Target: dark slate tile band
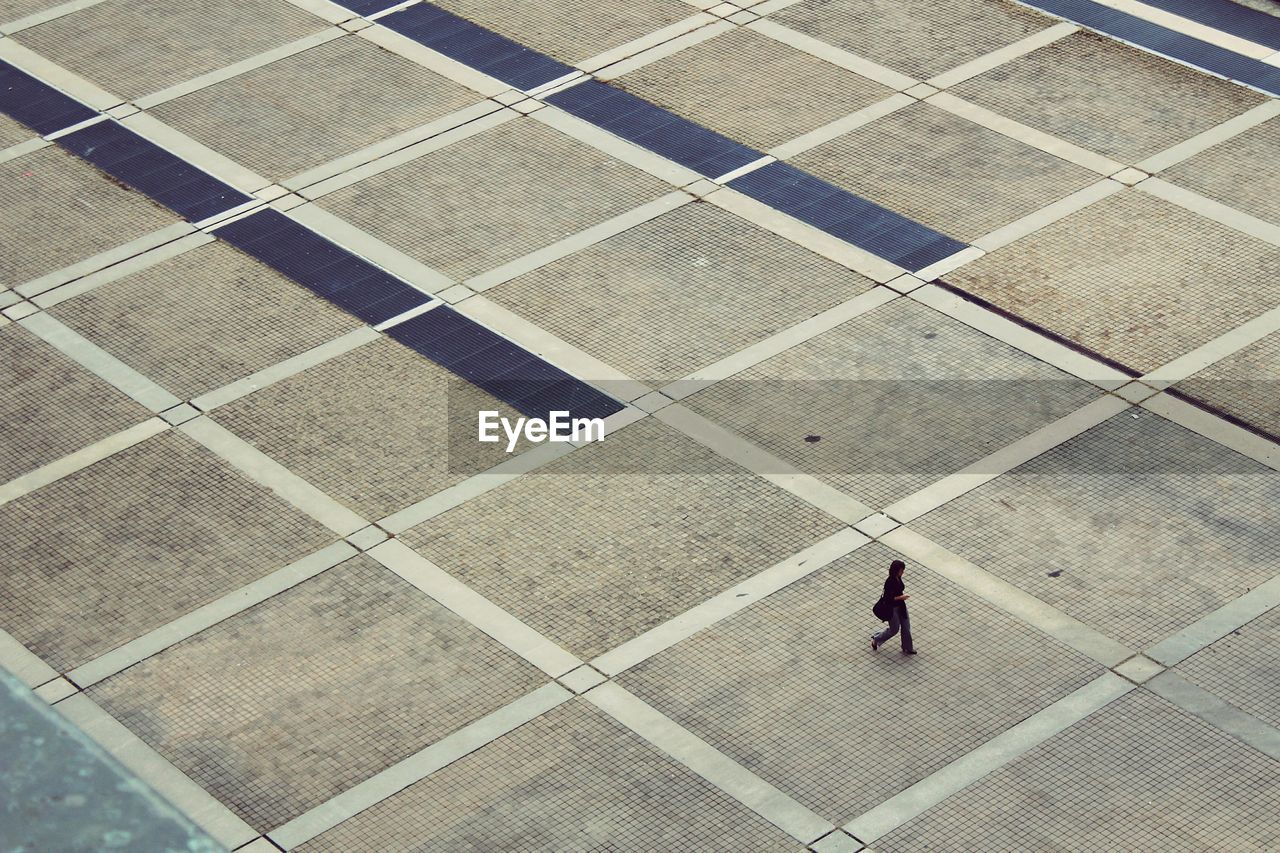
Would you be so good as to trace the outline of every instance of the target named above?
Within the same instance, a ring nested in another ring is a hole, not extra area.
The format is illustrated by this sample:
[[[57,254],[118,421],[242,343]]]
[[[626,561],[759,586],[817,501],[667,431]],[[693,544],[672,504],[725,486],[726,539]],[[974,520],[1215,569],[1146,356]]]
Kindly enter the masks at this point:
[[[40,81],[4,61],[0,61],[0,111],[43,136],[95,117],[98,112]]]
[[[518,89],[529,90],[574,72],[573,68],[428,3],[423,2],[378,19],[379,23],[453,59],[492,76]]]
[[[1142,0],[1146,4],[1276,50],[1280,50],[1280,18],[1227,0]]]
[[[112,120],[106,120],[59,138],[57,143],[103,170],[168,207],[190,221],[199,221],[250,201],[251,197],[226,184]]]
[[[729,186],[759,201],[853,244],[912,272],[922,269],[967,247],[962,243],[782,162],[775,162],[730,181]]]
[[[640,98],[598,81],[589,80],[547,97],[546,101],[576,116],[708,177],[718,177],[761,158],[763,154],[656,106]]]
[[[1273,95],[1280,95],[1280,68],[1236,53],[1089,0],[1018,0],[1024,4],[1110,36],[1250,86]]]
[[[432,300],[429,296],[275,210],[266,209],[212,230],[214,234],[369,324],[375,325]]]
[[[441,306],[387,329],[387,334],[530,417],[547,418],[552,411],[569,411],[572,417],[604,418],[625,408],[623,404],[446,306]]]

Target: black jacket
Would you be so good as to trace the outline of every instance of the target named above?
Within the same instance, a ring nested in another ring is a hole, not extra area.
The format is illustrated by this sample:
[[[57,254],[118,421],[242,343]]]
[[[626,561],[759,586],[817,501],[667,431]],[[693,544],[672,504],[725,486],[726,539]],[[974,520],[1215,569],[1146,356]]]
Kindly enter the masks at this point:
[[[885,580],[883,595],[884,600],[892,604],[902,613],[907,613],[907,605],[906,601],[899,601],[895,600],[897,596],[904,594],[904,583],[900,577],[894,577],[890,576]]]

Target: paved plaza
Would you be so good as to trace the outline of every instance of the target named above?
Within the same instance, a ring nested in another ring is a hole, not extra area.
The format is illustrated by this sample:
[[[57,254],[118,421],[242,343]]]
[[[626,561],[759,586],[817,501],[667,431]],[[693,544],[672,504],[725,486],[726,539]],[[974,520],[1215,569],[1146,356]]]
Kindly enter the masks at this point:
[[[762,0],[0,0],[0,665],[206,834],[189,849],[269,851],[1280,851],[1280,3],[1275,0]],[[559,409],[604,420],[603,441],[480,443],[477,413],[537,417]],[[868,645],[887,565],[904,559],[917,656]],[[24,850],[84,813],[70,787],[34,812],[0,808],[0,853]],[[157,835],[69,833],[66,849],[177,850]]]

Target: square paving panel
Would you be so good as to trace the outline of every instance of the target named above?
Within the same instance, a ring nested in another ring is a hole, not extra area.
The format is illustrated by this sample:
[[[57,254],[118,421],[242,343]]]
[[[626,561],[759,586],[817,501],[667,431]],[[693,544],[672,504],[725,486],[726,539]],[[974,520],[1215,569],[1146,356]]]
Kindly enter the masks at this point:
[[[6,568],[0,579],[0,626],[60,671],[67,671],[296,560],[332,541],[333,535],[277,498],[268,489],[246,480],[204,448],[176,432],[167,431],[0,507],[0,561]]]
[[[476,93],[353,34],[331,41],[151,109],[159,119],[270,179],[281,180],[365,146],[433,120],[480,100]],[[288,92],[287,102],[279,95]]]
[[[1280,795],[1280,764],[1155,695],[1139,690],[1119,699],[957,793],[874,843],[876,850],[890,853],[947,849],[998,850],[1154,850],[1193,853],[1205,850],[1268,851],[1280,844],[1280,823],[1272,806]]]
[[[873,0],[851,3],[840,0],[809,0],[768,15],[770,19],[914,77],[926,79],[1012,43],[1052,25],[1052,20],[1003,0],[964,0],[940,4],[925,0]]]
[[[869,280],[713,205],[696,201],[493,289],[485,295],[640,381],[664,385],[872,288]]]
[[[18,324],[10,324],[0,329],[0,424],[4,424],[4,441],[0,445],[0,483],[4,483],[146,419],[152,413],[77,364]]]
[[[1275,727],[1280,728],[1280,680],[1276,676],[1276,662],[1280,649],[1280,607],[1260,616],[1197,653],[1176,667],[1178,673],[1212,693]]]
[[[923,102],[916,103],[794,158],[791,164],[962,241],[971,241],[1098,181],[1098,175]]]
[[[593,657],[673,617],[739,581],[756,574],[839,529],[843,525],[759,477],[740,468],[656,421],[648,418],[401,534],[403,542],[580,657]]]
[[[1273,436],[1280,436],[1280,332],[1274,332],[1177,384],[1175,389],[1211,406],[1256,429]]]
[[[905,577],[918,656],[904,656],[895,637],[874,653],[869,646],[870,633],[884,627],[869,611],[881,591],[889,563],[900,555],[881,545],[872,543],[618,676],[620,683],[750,769],[834,823],[843,823],[936,771],[1098,675],[1101,668],[927,570],[910,565]]]
[[[1275,191],[1280,182],[1280,119],[1273,118],[1227,141],[1214,146],[1160,174],[1161,178],[1273,223],[1280,224],[1280,194]]]
[[[213,4],[201,0],[108,0],[19,33],[13,37],[27,47],[125,99],[133,99],[232,64],[326,28],[328,23],[282,0],[230,0]]]
[[[538,686],[542,674],[372,559],[360,555],[196,635],[87,690],[91,698],[256,829],[265,833]]]
[[[39,134],[26,126],[4,115],[0,115],[0,150],[4,149],[33,138]]]
[[[918,532],[1003,579],[1135,650],[1145,649],[1280,572],[1280,474],[1145,410],[1132,408],[911,523]]]
[[[734,29],[618,78],[614,85],[737,141],[766,150],[894,94],[893,90],[749,29]]]
[[[776,851],[800,847],[788,836],[582,699],[574,699],[440,770],[297,848],[302,853],[358,850],[493,850],[514,851],[621,850]]]
[[[529,118],[519,118],[323,197],[318,204],[408,254],[460,280],[483,272],[634,208],[668,192],[671,186]]]
[[[489,0],[442,0],[433,4],[528,47],[571,65],[644,36],[696,14],[696,9],[678,0],[635,0],[625,3],[600,3],[595,0],[525,0],[519,3],[494,3]]]
[[[10,23],[33,14],[62,4],[65,0],[0,0],[0,23]]]
[[[183,399],[195,397],[326,342],[358,327],[360,323],[300,286],[222,242],[212,242],[100,287],[52,308],[49,314]]]
[[[389,339],[379,339],[218,409],[213,418],[326,493],[370,519],[379,519],[506,459],[505,443],[481,445],[476,439],[477,410],[493,410],[508,418],[517,416],[514,410],[454,376],[448,370]]]
[[[91,256],[126,243],[178,221],[177,217],[145,196],[121,184],[58,147],[49,147],[0,164],[0,243],[7,247],[0,254],[0,284],[13,286],[86,259]]]
[[[1196,348],[1280,303],[1280,249],[1136,189],[1117,193],[945,276],[948,283],[1138,372],[1147,372]]]
[[[951,88],[953,93],[1010,118],[1125,163],[1134,163],[1207,130],[1267,100],[1262,94],[1091,33],[1078,32]]]
[[[900,299],[847,322],[684,400],[687,406],[820,479],[874,506],[885,506],[988,455],[1101,395],[1091,386],[912,300]]]

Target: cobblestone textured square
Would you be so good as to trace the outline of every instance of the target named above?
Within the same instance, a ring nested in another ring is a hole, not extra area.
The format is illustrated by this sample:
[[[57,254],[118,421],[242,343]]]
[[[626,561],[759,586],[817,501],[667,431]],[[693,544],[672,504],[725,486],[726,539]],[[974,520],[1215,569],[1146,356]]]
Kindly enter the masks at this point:
[[[391,850],[492,850],[517,851],[622,850],[774,851],[800,848],[792,839],[586,702],[576,698],[444,768],[298,848],[303,853]]]
[[[926,570],[909,564],[905,577],[918,656],[903,656],[896,637],[875,653],[869,649],[869,634],[884,627],[868,611],[880,593],[889,562],[900,555],[873,543],[620,675],[620,683],[747,767],[836,824],[845,823],[1099,675],[1101,668]]]
[[[616,86],[749,146],[766,150],[869,105],[894,93],[889,88],[748,29],[734,29],[617,78]]]
[[[371,520],[381,518],[508,458],[504,444],[482,445],[475,441],[475,413],[481,409],[495,410],[507,417],[517,416],[510,408],[475,388],[466,392],[447,370],[389,339],[381,339],[323,363],[216,410],[214,419],[318,488]],[[469,442],[449,440],[465,430],[449,414],[470,410],[472,421],[465,429]],[[451,451],[471,447],[474,459],[453,459]]]
[[[4,441],[0,443],[0,485],[146,419],[150,412],[16,323],[0,328],[0,423],[4,424]]]
[[[10,23],[27,16],[59,5],[66,0],[0,0],[0,23]]]
[[[919,533],[1101,632],[1141,651],[1275,575],[1280,568],[1280,474],[1146,411],[1134,409],[1123,413],[911,523]]]
[[[1280,651],[1280,607],[1265,613],[1202,650],[1177,666],[1176,671],[1189,680],[1242,710],[1280,729],[1280,682],[1275,677],[1275,662]]]
[[[1120,192],[944,276],[948,283],[1141,373],[1149,371],[1200,346],[1280,303],[1280,249],[1136,189]]]
[[[1272,436],[1280,436],[1280,331],[1266,336],[1202,370],[1175,386],[1177,390]]]
[[[1130,165],[1222,123],[1265,101],[1264,95],[1088,32],[1078,32],[951,88],[953,93],[1002,115]]]
[[[519,118],[323,197],[319,205],[418,259],[459,280],[483,272],[662,196],[672,188],[663,182],[529,118]]]
[[[1268,851],[1280,846],[1280,825],[1271,806],[1280,795],[1280,764],[1147,691],[1135,691],[1071,727],[874,843],[884,853],[946,849],[1091,851],[1120,850],[1201,851],[1205,850]]]
[[[696,14],[696,9],[678,0],[631,0],[625,3],[600,3],[593,0],[525,0],[519,3],[494,3],[489,0],[440,0],[436,5],[528,47],[570,64],[574,64],[647,35]]]
[[[540,673],[374,560],[360,555],[210,628],[89,689],[89,696],[259,831],[270,830],[534,688],[543,680]]]
[[[361,324],[324,300],[223,242],[212,242],[90,291],[49,310],[52,316],[179,397],[189,399],[287,359],[344,334]]]
[[[1280,119],[1273,118],[1231,139],[1210,148],[1160,173],[1161,178],[1272,223],[1280,224],[1280,195],[1273,190],[1280,182],[1280,162],[1275,155],[1280,148]]]
[[[792,159],[792,164],[917,221],[964,241],[974,240],[1096,182],[1098,175],[923,102],[916,103]]]
[[[402,541],[539,631],[585,659],[596,656],[786,558],[840,528],[840,523],[659,423],[646,419],[401,534]]]
[[[179,433],[168,431],[0,507],[0,563],[7,567],[0,579],[0,625],[60,671],[69,670],[298,559],[332,541],[332,534]]]
[[[809,473],[873,506],[884,506],[974,462],[1101,396],[1099,390],[912,300],[900,299],[849,321],[684,400],[687,406]]]
[[[161,120],[236,161],[271,179],[281,180],[378,141],[440,117],[480,100],[480,95],[360,37],[350,34],[158,106],[151,111]],[[289,92],[290,98],[281,100],[280,92]]]
[[[0,115],[0,150],[20,143],[38,136],[33,130],[7,116]]]
[[[178,217],[141,194],[126,187],[58,147],[49,147],[0,164],[0,242],[7,248],[0,256],[0,284],[12,287],[123,244],[178,221]]]
[[[1050,26],[1051,20],[1005,0],[965,0],[942,4],[921,0],[873,0],[851,4],[840,0],[809,0],[768,15],[770,19],[914,77],[926,79],[1012,43]]]
[[[138,97],[235,63],[326,28],[326,22],[282,0],[228,0],[213,4],[196,0],[107,0],[14,35],[17,42],[127,100]]]
[[[659,384],[673,381],[872,288],[872,281],[708,203],[694,202],[495,288],[485,295],[638,380]]]

